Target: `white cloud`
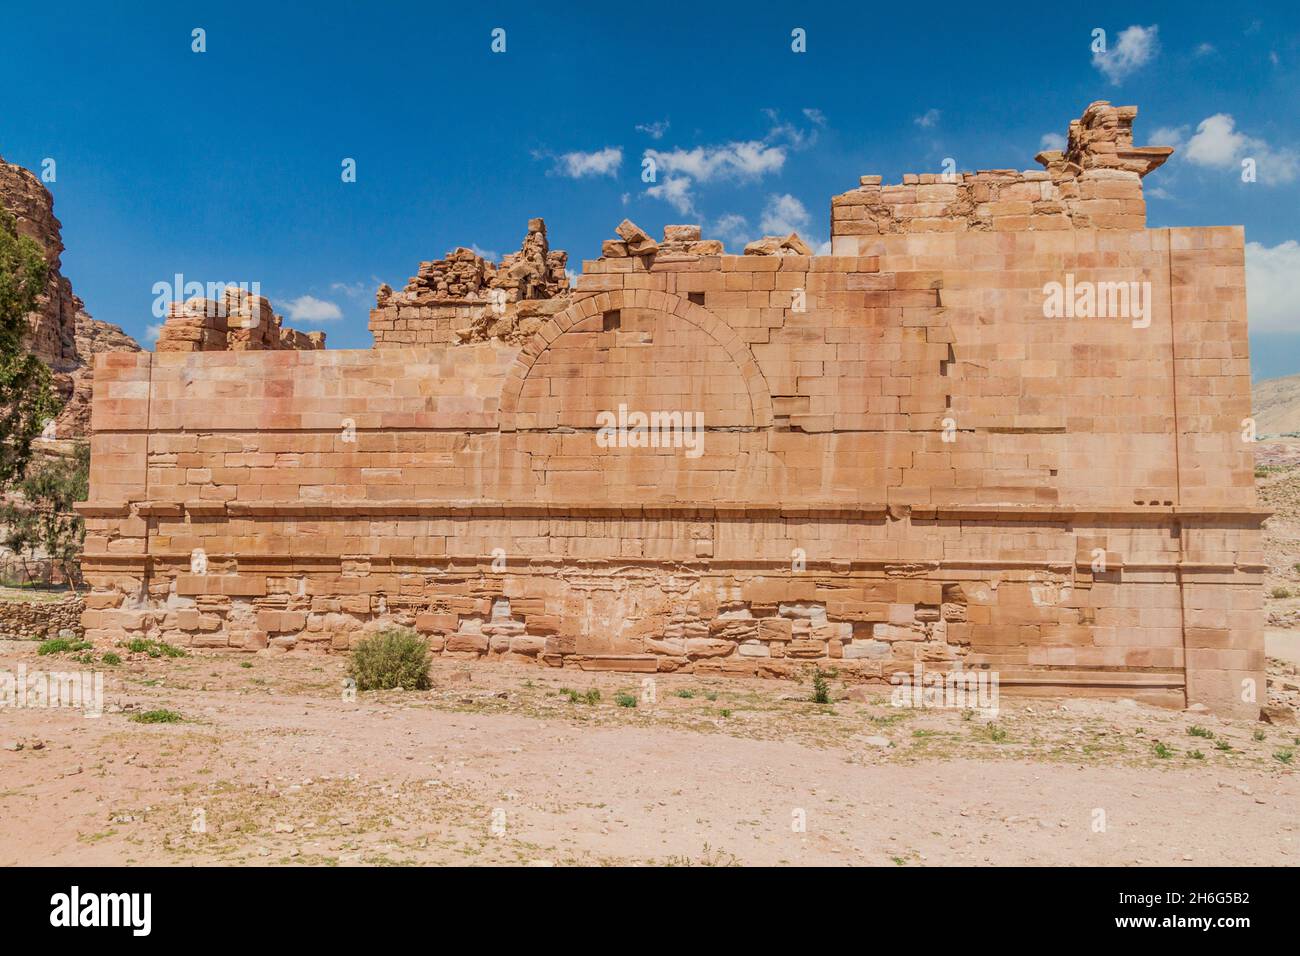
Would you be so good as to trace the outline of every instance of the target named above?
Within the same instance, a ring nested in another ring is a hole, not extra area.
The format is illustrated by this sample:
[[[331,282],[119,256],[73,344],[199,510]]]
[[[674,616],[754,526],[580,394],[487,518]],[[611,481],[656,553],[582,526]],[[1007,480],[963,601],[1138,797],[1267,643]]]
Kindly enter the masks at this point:
[[[1171,146],[1180,151],[1185,144],[1188,130],[1188,126],[1178,127],[1160,127],[1151,132],[1149,139],[1150,145]]]
[[[339,320],[343,317],[342,312],[337,304],[308,295],[303,295],[284,304],[288,319],[294,321],[318,322]]]
[[[565,153],[555,158],[552,174],[577,179],[592,176],[614,176],[622,163],[623,155],[621,147],[607,147],[591,152],[574,151]]]
[[[1236,165],[1236,157],[1241,154],[1248,138],[1234,129],[1236,123],[1229,114],[1216,114],[1205,119],[1198,125],[1196,133],[1187,144],[1186,159],[1198,165],[1220,168]]]
[[[347,283],[336,281],[329,286],[331,292],[350,298],[359,300],[368,298],[373,292],[371,287],[362,282]],[[377,287],[380,283],[376,281],[373,285]]]
[[[1042,135],[1040,139],[1040,151],[1065,151],[1067,144],[1067,139],[1064,135],[1054,132],[1050,132]]]
[[[671,126],[669,120],[662,120],[649,123],[636,125],[635,129],[640,132],[644,133],[655,140],[661,139]]]
[[[646,189],[646,195],[668,202],[678,212],[684,215],[694,213],[694,199],[691,191],[692,181],[688,176],[668,176],[661,182]]]
[[[765,139],[766,143],[775,143],[783,140],[796,150],[804,150],[816,144],[821,130],[826,124],[825,116],[816,108],[805,108],[800,112],[813,124],[812,128],[803,129],[790,122],[783,122],[777,110],[769,109],[762,110],[772,124]]]
[[[1196,134],[1187,142],[1184,154],[1186,159],[1196,165],[1219,169],[1238,168],[1244,159],[1254,159],[1259,180],[1267,184],[1288,183],[1300,176],[1300,156],[1292,149],[1274,149],[1262,140],[1248,136],[1235,128],[1235,121],[1231,115],[1220,113],[1206,118],[1198,125]]]
[[[1093,53],[1093,65],[1117,85],[1130,75],[1152,60],[1158,51],[1158,25],[1146,27],[1133,25],[1120,32],[1116,43],[1105,51]]]
[[[644,155],[654,160],[658,171],[665,174],[682,174],[702,183],[717,179],[751,179],[780,171],[784,164],[786,156],[784,147],[767,145],[764,141],[753,140],[714,146],[705,146],[687,150],[679,148],[666,152],[647,148]]]
[[[149,324],[146,328],[146,340],[150,343],[156,343],[161,333],[163,327],[162,323]]]
[[[484,259],[492,262],[496,262],[500,259],[497,251],[480,248],[477,244],[471,243],[468,248],[477,255]]]
[[[1203,42],[1196,47],[1194,54],[1198,57],[1210,56],[1217,52],[1216,48],[1211,44],[1207,42]]]
[[[806,207],[795,197],[789,194],[771,195],[764,208],[760,222],[760,229],[765,234],[784,235],[806,229],[811,219]]]
[[[941,115],[941,111],[935,108],[931,108],[921,115],[914,118],[913,122],[920,127],[928,129],[937,125]]]
[[[1300,333],[1300,302],[1294,292],[1300,281],[1300,244],[1295,240],[1288,240],[1270,248],[1256,242],[1246,243],[1246,272],[1249,324],[1251,332],[1285,332]]]
[[[642,158],[651,162],[657,179],[656,184],[645,189],[645,195],[666,201],[682,214],[696,213],[695,190],[699,185],[717,182],[750,182],[782,172],[789,150],[803,150],[813,145],[826,120],[820,110],[809,107],[801,111],[813,126],[805,128],[782,122],[774,109],[763,110],[772,124],[765,138],[669,150],[645,149]]]
[[[747,219],[743,216],[735,213],[726,213],[719,217],[713,224],[709,232],[710,236],[715,236],[734,246],[742,247],[752,240]]]

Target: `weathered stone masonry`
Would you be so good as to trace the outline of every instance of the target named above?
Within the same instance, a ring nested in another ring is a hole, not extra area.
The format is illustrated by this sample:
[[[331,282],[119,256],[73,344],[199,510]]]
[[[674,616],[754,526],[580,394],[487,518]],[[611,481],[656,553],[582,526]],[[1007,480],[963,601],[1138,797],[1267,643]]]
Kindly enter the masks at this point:
[[[1263,691],[1262,570],[1251,454],[1240,433],[1249,409],[1242,230],[1234,228],[1146,229],[1140,181],[1170,150],[1132,148],[1133,109],[1095,104],[1072,126],[1067,151],[1039,156],[1046,171],[909,177],[892,187],[871,178],[832,201],[832,256],[796,255],[797,237],[760,244],[751,256],[717,255],[696,230],[670,226],[661,245],[626,223],[604,258],[585,262],[576,290],[563,289],[540,223],[530,223],[531,265],[515,269],[506,308],[489,301],[494,271],[462,257],[428,264],[404,292],[381,289],[372,350],[108,354],[97,363],[86,572],[94,587],[83,622],[92,639],[146,633],[197,646],[346,648],[361,635],[394,622],[418,628],[441,654],[598,669],[782,676],[827,660],[849,679],[883,679],[914,664],[996,668],[1004,690],[1115,694],[1255,716],[1244,681]],[[696,459],[675,448],[602,448],[594,416],[622,404],[637,410],[703,410],[706,443]],[[1071,274],[1074,282],[1150,282],[1149,326],[1121,318],[1044,318],[1044,287]],[[191,572],[194,552],[206,558],[206,574]]]

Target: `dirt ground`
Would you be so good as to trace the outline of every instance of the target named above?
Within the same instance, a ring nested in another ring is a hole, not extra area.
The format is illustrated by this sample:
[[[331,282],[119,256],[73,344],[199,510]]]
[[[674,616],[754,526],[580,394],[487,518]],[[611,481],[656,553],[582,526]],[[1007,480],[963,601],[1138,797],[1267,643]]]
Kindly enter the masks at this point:
[[[436,660],[431,691],[363,693],[347,700],[342,658],[295,653],[277,657],[201,652],[178,659],[129,655],[107,672],[104,715],[92,719],[73,709],[0,708],[0,864],[342,865],[483,864],[1135,865],[1296,865],[1300,859],[1300,729],[1152,708],[1132,702],[1003,697],[995,719],[970,711],[892,708],[885,688],[850,693],[832,679],[832,705],[811,704],[808,684],[658,675],[650,702],[639,676]],[[78,669],[70,655],[38,657],[34,643],[0,643],[0,671]],[[180,715],[177,723],[141,723],[131,718],[162,708]],[[615,701],[621,691],[638,699],[634,708]]]

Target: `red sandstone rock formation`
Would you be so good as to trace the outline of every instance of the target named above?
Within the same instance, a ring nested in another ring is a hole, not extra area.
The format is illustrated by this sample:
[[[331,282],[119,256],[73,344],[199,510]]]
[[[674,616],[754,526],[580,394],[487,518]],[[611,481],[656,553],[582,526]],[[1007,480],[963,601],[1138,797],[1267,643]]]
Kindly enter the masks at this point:
[[[61,224],[53,213],[53,198],[36,175],[22,167],[0,160],[0,205],[16,216],[20,234],[31,237],[44,249],[50,266],[47,287],[29,321],[31,327],[30,348],[53,370],[55,389],[66,404],[56,421],[55,429],[58,439],[84,437],[89,431],[93,357],[97,353],[119,351],[141,352],[141,347],[118,326],[93,319],[85,310],[83,303],[73,292],[71,284],[60,272],[62,251]]]

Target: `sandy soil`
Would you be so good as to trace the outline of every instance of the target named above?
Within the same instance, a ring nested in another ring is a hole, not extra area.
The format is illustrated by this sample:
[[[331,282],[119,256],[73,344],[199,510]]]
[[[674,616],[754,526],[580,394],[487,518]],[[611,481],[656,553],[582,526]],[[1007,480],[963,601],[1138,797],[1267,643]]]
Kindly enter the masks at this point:
[[[366,693],[344,700],[342,659],[302,654],[268,657],[213,653],[173,659],[133,655],[107,671],[105,714],[92,720],[71,709],[0,709],[0,864],[678,864],[942,865],[946,864],[1259,865],[1300,863],[1300,761],[1297,729],[1152,709],[1129,702],[1006,698],[994,722],[973,712],[893,709],[883,689],[849,696],[832,680],[833,705],[811,704],[808,685],[660,675],[653,704],[616,705],[618,691],[642,695],[641,677],[436,661],[432,691]],[[77,668],[70,658],[37,657],[34,643],[0,644],[0,670]],[[138,724],[131,717],[161,707],[182,715],[178,723]],[[560,688],[600,689],[600,702],[573,701]]]

